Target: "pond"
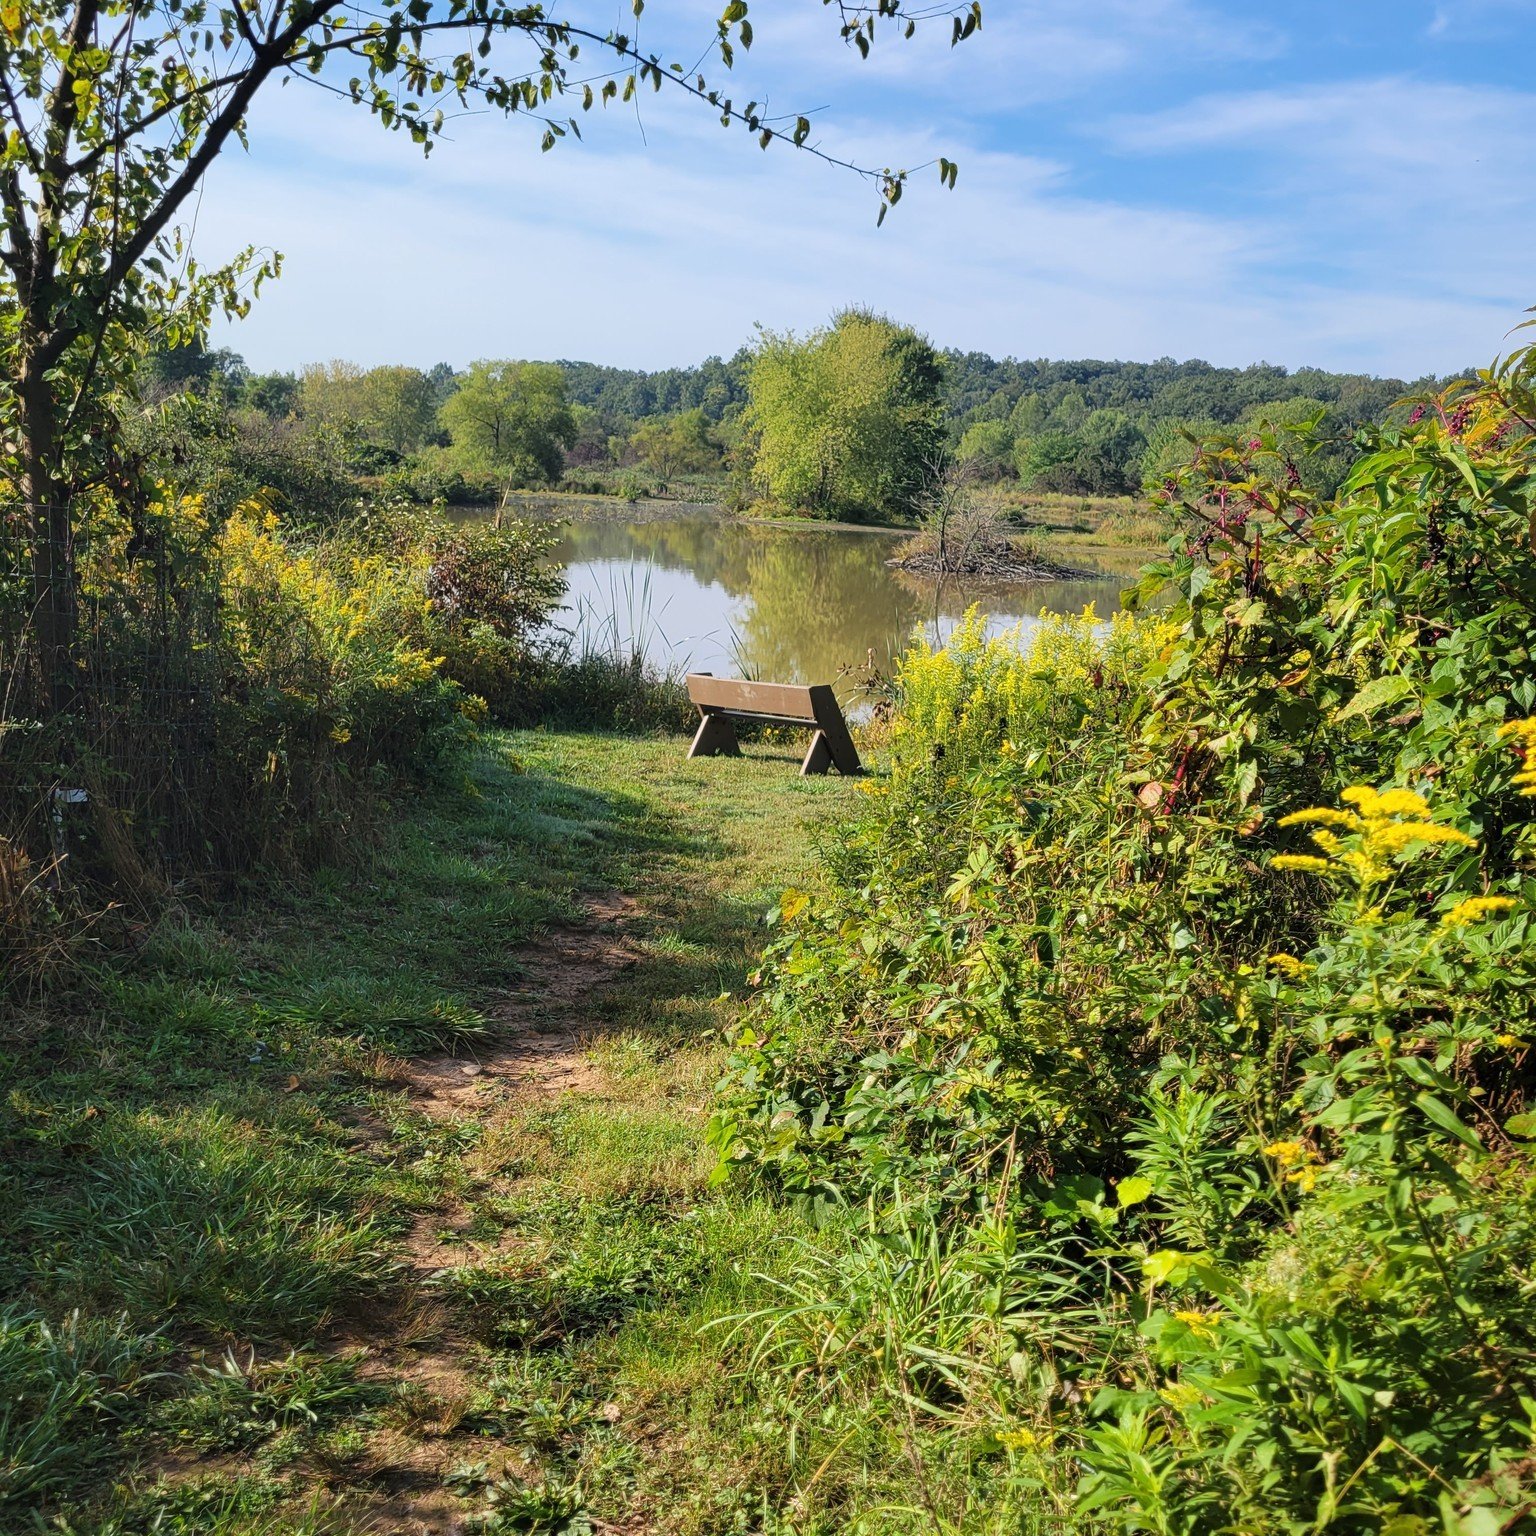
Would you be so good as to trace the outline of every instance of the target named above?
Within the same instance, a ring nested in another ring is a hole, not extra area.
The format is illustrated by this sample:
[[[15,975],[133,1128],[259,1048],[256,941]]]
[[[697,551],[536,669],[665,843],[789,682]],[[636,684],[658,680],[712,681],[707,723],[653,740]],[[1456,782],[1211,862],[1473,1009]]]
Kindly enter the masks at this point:
[[[1020,625],[1027,636],[1043,610],[1077,613],[1090,603],[1101,618],[1118,611],[1121,592],[1151,555],[1139,550],[1051,546],[1051,558],[1088,573],[1086,579],[1006,584],[920,577],[889,566],[905,542],[903,534],[848,526],[725,519],[709,508],[683,510],[668,503],[643,503],[635,518],[614,517],[611,503],[528,496],[518,509],[524,515],[560,524],[554,559],[565,568],[568,591],[554,628],[578,649],[598,649],[626,661],[637,651],[665,672],[703,671],[775,681],[835,683],[868,664],[888,673],[917,630],[942,644],[973,604],[981,610],[989,634]],[[490,516],[484,508],[458,507],[450,515],[468,520]]]
[[[627,656],[637,649],[665,671],[691,670],[800,683],[834,682],[849,669],[871,662],[886,671],[918,629],[942,642],[975,603],[995,633],[1022,621],[1027,632],[1042,610],[1079,613],[1090,602],[1101,617],[1118,610],[1120,592],[1145,557],[1133,551],[1065,551],[1057,558],[1094,573],[1091,579],[1006,585],[967,585],[904,573],[886,564],[899,550],[903,536],[883,531],[732,521],[693,516],[630,522],[607,520],[565,522],[556,555],[566,570],[569,591],[559,621],[581,645]]]

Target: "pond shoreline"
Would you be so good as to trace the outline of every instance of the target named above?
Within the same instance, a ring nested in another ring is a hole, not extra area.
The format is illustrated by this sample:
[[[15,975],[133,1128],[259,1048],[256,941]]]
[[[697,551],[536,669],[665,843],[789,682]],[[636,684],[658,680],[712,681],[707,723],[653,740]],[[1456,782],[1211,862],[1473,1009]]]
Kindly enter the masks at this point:
[[[624,526],[707,521],[718,525],[781,530],[785,532],[852,534],[908,539],[919,531],[911,526],[886,523],[858,523],[802,517],[762,517],[727,509],[719,503],[646,498],[633,502],[585,493],[549,491],[520,493],[507,509],[536,521]],[[1043,544],[1069,557],[1075,553],[1116,568],[1115,574],[1129,574],[1166,553],[1162,546],[1119,543],[1088,531],[1028,523],[1008,531],[1010,541]],[[1011,583],[1065,579],[1051,574],[990,577],[981,573],[960,573],[967,581]],[[494,517],[495,507],[452,503],[447,511],[462,519]],[[1081,577],[1088,580],[1099,573],[1089,571]]]
[[[564,569],[567,596],[561,626],[576,653],[597,652],[625,663],[638,655],[664,675],[696,670],[794,683],[832,683],[871,666],[887,673],[918,633],[942,645],[974,608],[986,633],[1031,632],[1043,611],[1078,614],[1091,605],[1102,618],[1114,613],[1143,556],[1121,551],[1068,553],[1056,545],[1046,558],[1082,570],[1082,577],[1023,580],[923,575],[892,566],[910,549],[904,536],[893,531],[695,515],[630,520],[559,517],[550,559]]]

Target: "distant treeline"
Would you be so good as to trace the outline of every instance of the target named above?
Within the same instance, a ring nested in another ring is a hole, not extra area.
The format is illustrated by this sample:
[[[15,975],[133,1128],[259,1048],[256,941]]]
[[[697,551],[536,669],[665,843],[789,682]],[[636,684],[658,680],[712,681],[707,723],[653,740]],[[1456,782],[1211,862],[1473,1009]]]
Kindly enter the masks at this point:
[[[764,398],[776,388],[784,404],[814,396],[843,411],[854,438],[891,441],[890,422],[906,431],[905,457],[965,464],[972,479],[1015,484],[1023,491],[1132,496],[1188,461],[1197,441],[1226,429],[1279,430],[1310,481],[1326,494],[1338,484],[1353,458],[1356,429],[1390,416],[1395,402],[1440,384],[1261,364],[1223,369],[1200,360],[1137,362],[997,359],[981,352],[939,351],[914,331],[864,311],[850,311],[805,338],[764,332],[754,346],[689,367],[644,371],[577,361],[477,363],[466,370],[322,363],[294,372],[254,373],[235,352],[191,346],[157,354],[145,368],[147,399],[185,390],[222,406],[258,435],[307,433],[343,471],[384,476],[417,498],[486,499],[505,487],[557,484],[630,495],[663,494],[713,479],[734,506],[778,502],[786,509],[859,516],[902,515],[910,505],[873,507],[834,492],[839,467],[821,464],[809,446],[796,475],[764,473],[771,458],[793,457],[793,445],[766,445]],[[864,399],[855,385],[875,366],[871,346],[890,347],[887,394]],[[893,463],[861,478],[909,500],[915,471]],[[813,487],[801,505],[785,503],[785,484]],[[807,391],[806,366],[822,381]]]
[[[942,398],[957,440],[975,422],[1008,418],[1023,397],[1041,397],[1052,410],[1076,394],[1089,409],[1119,409],[1152,421],[1167,419],[1237,422],[1257,408],[1277,400],[1306,397],[1332,403],[1352,419],[1372,419],[1406,392],[1434,387],[1433,376],[1411,381],[1306,368],[1293,371],[1263,362],[1240,368],[1221,368],[1197,359],[1180,362],[1165,357],[1152,362],[1019,360],[951,349],[939,351],[944,367]],[[754,350],[743,346],[728,361],[714,355],[697,366],[648,371],[561,360],[572,402],[619,418],[634,420],[699,408],[715,423],[739,412],[746,404]]]

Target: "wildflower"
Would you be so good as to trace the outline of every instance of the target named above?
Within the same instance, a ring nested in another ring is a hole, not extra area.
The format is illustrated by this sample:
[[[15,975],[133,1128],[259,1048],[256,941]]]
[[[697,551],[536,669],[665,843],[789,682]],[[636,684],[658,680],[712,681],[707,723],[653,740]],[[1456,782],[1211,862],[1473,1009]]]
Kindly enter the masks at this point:
[[[1371,819],[1388,816],[1404,816],[1423,821],[1430,818],[1430,809],[1426,801],[1416,793],[1405,789],[1395,789],[1379,792],[1369,786],[1355,784],[1341,792],[1340,798],[1349,804],[1357,805],[1362,815]]]
[[[1266,963],[1281,974],[1296,980],[1304,978],[1311,970],[1312,966],[1287,953],[1277,953],[1269,956]]]
[[[1293,1140],[1278,1140],[1262,1148],[1263,1153],[1273,1159],[1282,1171],[1286,1182],[1292,1185],[1302,1194],[1310,1194],[1316,1186],[1320,1157],[1316,1151],[1301,1141]]]
[[[1333,867],[1327,859],[1304,855],[1279,855],[1271,860],[1271,867],[1275,869],[1324,874],[1331,872]]]
[[[1441,927],[1455,928],[1469,925],[1486,917],[1500,914],[1514,908],[1517,904],[1513,898],[1494,896],[1470,897],[1458,903],[1441,916]]]
[[[1350,830],[1360,830],[1364,824],[1360,817],[1351,812],[1325,807],[1314,807],[1291,813],[1280,819],[1278,825],[1283,828],[1298,825],[1316,824],[1343,827]]]
[[[1514,738],[1516,749],[1521,754],[1523,769],[1514,776],[1514,782],[1523,797],[1536,797],[1536,715],[1510,722],[1503,726],[1499,733],[1500,738]]]
[[[1467,833],[1432,820],[1429,804],[1416,792],[1398,787],[1379,792],[1367,784],[1347,787],[1339,797],[1351,810],[1315,807],[1292,813],[1281,820],[1280,826],[1315,825],[1312,839],[1322,855],[1280,855],[1271,861],[1272,867],[1323,874],[1346,873],[1362,886],[1384,881],[1391,875],[1393,861],[1419,847],[1436,845],[1477,846]],[[1347,846],[1341,832],[1347,835],[1352,846]]]
[[[1509,1049],[1524,1048],[1525,1042],[1515,1035],[1507,1033],[1496,1035],[1493,1042],[1503,1049]]]
[[[1022,1450],[1033,1449],[1040,1444],[1039,1435],[1025,1427],[1013,1430],[1001,1431],[996,1434],[997,1442],[1002,1448],[1012,1450]]]
[[[1217,1311],[1179,1310],[1174,1313],[1175,1320],[1181,1322],[1200,1338],[1211,1339],[1215,1338],[1215,1330],[1221,1319],[1221,1313]]]

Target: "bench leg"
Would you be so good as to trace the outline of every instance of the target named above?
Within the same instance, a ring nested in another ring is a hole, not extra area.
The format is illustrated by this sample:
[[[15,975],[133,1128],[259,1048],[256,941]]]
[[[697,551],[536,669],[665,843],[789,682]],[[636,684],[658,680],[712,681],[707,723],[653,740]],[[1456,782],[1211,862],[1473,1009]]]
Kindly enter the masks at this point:
[[[718,755],[741,756],[740,747],[734,726],[729,717],[722,714],[709,713],[702,716],[701,722],[688,754],[689,758]]]
[[[801,775],[825,774],[832,764],[832,753],[826,734],[820,730],[816,730],[802,765]]]

